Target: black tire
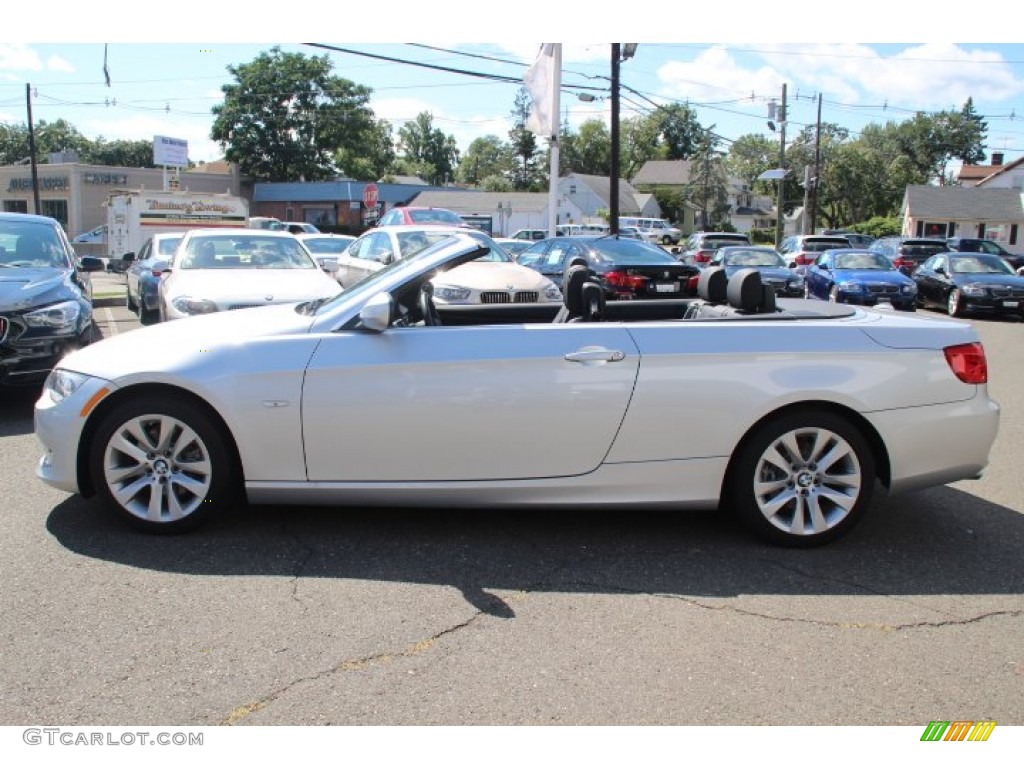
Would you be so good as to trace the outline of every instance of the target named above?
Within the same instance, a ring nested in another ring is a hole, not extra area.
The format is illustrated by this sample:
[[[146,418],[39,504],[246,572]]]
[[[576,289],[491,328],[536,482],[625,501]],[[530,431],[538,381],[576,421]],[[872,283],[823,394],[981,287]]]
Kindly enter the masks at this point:
[[[739,519],[758,536],[774,544],[792,547],[810,547],[829,543],[844,535],[860,521],[870,504],[876,478],[875,460],[866,439],[848,420],[825,411],[809,410],[805,412],[791,412],[765,422],[740,444],[731,466],[724,496]],[[832,460],[824,468],[815,460],[828,457]]]
[[[125,292],[126,299],[125,304],[127,309],[134,313],[138,313],[139,309],[138,305],[134,302],[132,300],[129,292],[126,287],[126,294]]]
[[[962,301],[960,292],[957,288],[953,288],[947,296],[947,305],[946,307],[948,315],[952,317],[961,317],[963,313]]]
[[[120,404],[103,417],[95,435],[90,458],[91,478],[100,498],[123,521],[147,533],[181,533],[195,528],[233,505],[238,498],[239,483],[231,451],[219,428],[203,407],[189,401],[178,401],[162,396],[143,395]]]
[[[142,325],[149,325],[158,323],[160,319],[159,310],[157,309],[150,310],[145,308],[143,305],[139,305],[139,318]]]

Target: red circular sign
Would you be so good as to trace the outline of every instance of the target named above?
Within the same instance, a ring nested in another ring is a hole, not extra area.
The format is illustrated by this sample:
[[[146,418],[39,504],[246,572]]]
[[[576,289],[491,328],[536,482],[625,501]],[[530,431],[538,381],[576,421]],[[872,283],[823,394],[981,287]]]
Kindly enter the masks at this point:
[[[373,208],[377,206],[379,190],[376,184],[370,183],[364,187],[363,194],[363,203],[368,208]]]

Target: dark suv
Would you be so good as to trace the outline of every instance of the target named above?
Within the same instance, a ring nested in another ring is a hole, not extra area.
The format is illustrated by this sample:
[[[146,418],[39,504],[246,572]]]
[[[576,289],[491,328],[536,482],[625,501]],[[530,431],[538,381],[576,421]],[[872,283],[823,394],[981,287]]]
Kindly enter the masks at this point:
[[[40,383],[66,352],[89,343],[93,334],[90,272],[102,270],[103,262],[96,257],[85,257],[79,262],[60,224],[52,218],[18,213],[0,213],[0,386]]]
[[[899,236],[888,236],[877,239],[868,249],[885,254],[901,272],[909,276],[922,264],[932,256],[950,250],[945,240],[936,238],[915,238]]]
[[[954,237],[945,240],[950,251],[963,252],[980,252],[999,256],[1009,263],[1014,270],[1019,270],[1024,267],[1024,256],[1010,253],[995,241],[979,238]]]

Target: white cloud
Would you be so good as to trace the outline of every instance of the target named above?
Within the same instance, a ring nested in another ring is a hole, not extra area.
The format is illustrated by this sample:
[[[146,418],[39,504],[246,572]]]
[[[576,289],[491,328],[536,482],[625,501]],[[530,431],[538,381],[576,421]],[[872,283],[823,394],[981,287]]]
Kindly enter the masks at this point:
[[[51,55],[46,62],[46,69],[50,71],[55,71],[71,73],[76,71],[73,65],[58,55]]]
[[[38,53],[25,44],[0,44],[0,70],[29,71],[39,71],[43,69],[43,65]]]

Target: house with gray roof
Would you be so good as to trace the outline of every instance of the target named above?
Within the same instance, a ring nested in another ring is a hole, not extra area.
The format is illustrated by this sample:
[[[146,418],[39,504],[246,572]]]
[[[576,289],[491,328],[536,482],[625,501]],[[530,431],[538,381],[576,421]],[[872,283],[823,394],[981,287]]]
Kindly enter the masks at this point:
[[[994,240],[1011,252],[1017,254],[1022,252],[1021,236],[1024,226],[1024,203],[1020,189],[1004,188],[911,185],[907,187],[902,206],[903,236],[948,238],[955,236],[984,238]]]
[[[601,218],[597,211],[610,212],[610,191],[611,181],[609,177],[573,173],[559,179],[558,192],[578,208],[586,218]],[[662,216],[660,207],[652,194],[644,194],[642,199],[638,198],[638,191],[627,180],[619,179],[618,207],[620,215],[638,216],[658,218]],[[583,220],[578,218],[577,223]]]

